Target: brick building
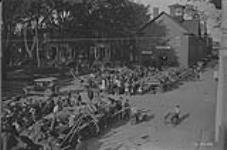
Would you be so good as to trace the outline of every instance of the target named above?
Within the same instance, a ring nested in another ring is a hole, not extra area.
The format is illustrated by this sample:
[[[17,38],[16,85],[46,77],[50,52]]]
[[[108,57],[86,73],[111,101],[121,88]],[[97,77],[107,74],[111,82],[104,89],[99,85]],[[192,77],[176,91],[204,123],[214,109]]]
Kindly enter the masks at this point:
[[[137,43],[136,45],[139,52],[141,63],[145,63],[149,62],[153,63],[155,62],[159,64],[176,65],[187,67],[192,65],[202,58],[206,56],[207,54],[211,52],[211,45],[208,43],[212,43],[210,38],[208,38],[206,30],[206,24],[201,22],[199,18],[195,18],[188,20],[184,20],[184,11],[185,7],[179,4],[176,4],[169,6],[170,10],[170,15],[164,12],[157,15],[157,10],[155,9],[155,15],[154,19],[149,22],[140,29],[137,33]],[[163,62],[163,57],[165,57],[165,62]]]

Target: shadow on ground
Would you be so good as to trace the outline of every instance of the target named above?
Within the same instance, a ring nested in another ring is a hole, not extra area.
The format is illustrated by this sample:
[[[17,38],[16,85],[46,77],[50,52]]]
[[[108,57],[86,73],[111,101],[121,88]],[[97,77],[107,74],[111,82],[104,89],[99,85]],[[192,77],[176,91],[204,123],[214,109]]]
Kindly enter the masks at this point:
[[[189,115],[191,114],[187,113],[183,115],[179,118],[177,125],[176,123],[176,126],[179,125],[185,120],[191,116]]]

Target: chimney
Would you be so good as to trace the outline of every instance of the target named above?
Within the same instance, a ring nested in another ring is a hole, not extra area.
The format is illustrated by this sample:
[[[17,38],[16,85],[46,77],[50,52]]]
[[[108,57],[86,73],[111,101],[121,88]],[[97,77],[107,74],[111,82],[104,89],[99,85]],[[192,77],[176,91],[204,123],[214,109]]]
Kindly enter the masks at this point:
[[[177,3],[169,6],[170,10],[170,15],[177,20],[181,22],[183,21],[184,17],[185,6]]]
[[[159,14],[159,8],[158,7],[154,7],[153,10],[153,18],[157,17]]]

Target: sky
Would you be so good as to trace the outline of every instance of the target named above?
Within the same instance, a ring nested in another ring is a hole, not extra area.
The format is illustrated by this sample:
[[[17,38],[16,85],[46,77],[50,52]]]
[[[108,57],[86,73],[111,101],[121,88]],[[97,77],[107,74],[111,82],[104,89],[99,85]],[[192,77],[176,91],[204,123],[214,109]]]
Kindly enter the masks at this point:
[[[150,5],[151,13],[152,13],[153,6],[154,7],[159,7],[161,13],[162,10],[163,11],[167,11],[165,12],[169,13],[169,9],[168,6],[175,3],[180,3],[180,4],[184,3],[184,0],[134,0],[139,3],[148,4]]]

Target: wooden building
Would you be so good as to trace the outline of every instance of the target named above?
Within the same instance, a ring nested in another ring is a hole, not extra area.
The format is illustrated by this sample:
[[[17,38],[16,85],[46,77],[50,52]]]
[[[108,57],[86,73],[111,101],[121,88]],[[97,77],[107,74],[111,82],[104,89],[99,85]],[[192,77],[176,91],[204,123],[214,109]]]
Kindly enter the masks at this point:
[[[90,64],[90,65],[96,61],[98,61],[103,63],[126,62],[130,62],[135,61],[135,52],[134,43],[133,45],[131,39],[118,40],[117,38],[105,38],[99,39],[101,38],[88,39],[84,38],[84,39],[63,40],[57,39],[48,40],[45,44],[41,50],[41,54],[42,66],[55,67],[63,65],[66,65],[72,62],[78,63],[82,63],[82,62]]]
[[[187,67],[192,65],[202,58],[206,56],[212,50],[209,44],[210,40],[207,35],[206,30],[205,24],[202,24],[199,19],[185,20],[183,19],[184,13],[184,6],[177,4],[170,6],[170,15],[164,12],[161,13],[152,20],[145,25],[138,31],[137,36],[137,50],[139,50],[141,63],[148,62],[152,62],[154,61],[162,64],[171,65],[177,65]]]

